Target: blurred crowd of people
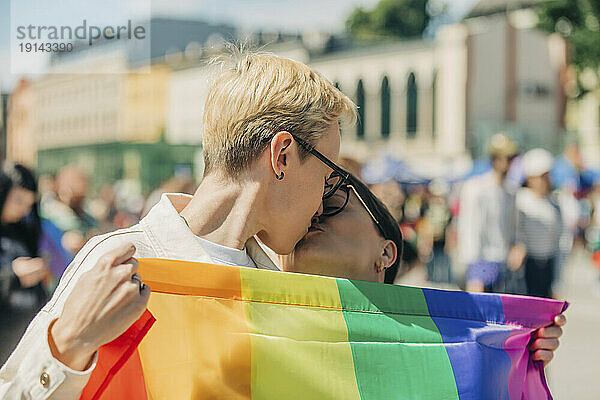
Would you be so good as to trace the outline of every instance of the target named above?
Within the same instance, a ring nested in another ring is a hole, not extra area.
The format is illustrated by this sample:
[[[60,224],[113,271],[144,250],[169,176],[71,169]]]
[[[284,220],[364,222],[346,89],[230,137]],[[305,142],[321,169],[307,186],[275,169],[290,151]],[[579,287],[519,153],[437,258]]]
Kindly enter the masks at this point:
[[[565,267],[575,245],[590,253],[595,263],[600,268],[600,173],[584,169],[576,142],[566,144],[563,154],[556,158],[546,150],[539,148],[522,153],[517,144],[500,132],[491,138],[488,150],[487,168],[475,171],[458,178],[436,179],[421,183],[402,182],[392,179],[372,184],[372,189],[385,203],[400,223],[404,238],[404,265],[406,269],[419,264],[425,264],[429,281],[442,286],[449,285],[472,291],[502,292],[547,297],[559,297]]]
[[[101,185],[96,196],[90,198],[90,177],[84,170],[74,165],[68,165],[59,170],[55,176],[47,175],[36,176],[35,172],[22,165],[5,161],[0,172],[0,327],[0,359],[5,360],[32,318],[48,300],[65,270],[75,255],[92,236],[134,225],[159,199],[161,193],[168,192],[193,193],[195,186],[190,177],[173,176],[145,198],[127,182]]]
[[[489,170],[478,174],[470,174],[460,179],[436,179],[422,183],[406,183],[391,179],[370,184],[370,188],[386,205],[397,221],[403,234],[402,268],[396,280],[401,282],[403,273],[418,265],[426,265],[427,277],[433,284],[455,286],[472,291],[490,291],[550,297],[559,297],[563,271],[574,245],[584,246],[600,268],[600,175],[586,178],[576,144],[568,145],[561,157],[555,158],[545,150],[536,148],[521,155],[518,146],[502,133],[493,136],[489,148]],[[194,194],[196,185],[190,176],[173,176],[145,197],[129,182],[105,183],[90,199],[90,177],[76,165],[65,165],[55,176],[41,175],[37,180],[34,172],[21,165],[5,162],[0,175],[0,317],[3,328],[0,332],[3,352],[10,351],[34,315],[47,300],[70,261],[91,236],[134,225],[167,192]],[[342,158],[341,164],[359,177],[363,166],[354,160]],[[0,354],[3,360],[9,354]]]

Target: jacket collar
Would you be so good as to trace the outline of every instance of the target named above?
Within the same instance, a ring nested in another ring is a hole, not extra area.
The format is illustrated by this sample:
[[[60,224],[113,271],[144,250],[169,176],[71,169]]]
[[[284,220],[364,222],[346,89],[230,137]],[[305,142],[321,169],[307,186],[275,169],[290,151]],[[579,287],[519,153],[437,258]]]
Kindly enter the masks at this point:
[[[189,261],[215,263],[189,228],[179,214],[192,198],[193,196],[187,194],[173,193],[166,193],[161,195],[161,199],[140,222],[146,231],[158,257]],[[253,236],[245,243],[248,254],[259,269],[279,270],[260,246]]]

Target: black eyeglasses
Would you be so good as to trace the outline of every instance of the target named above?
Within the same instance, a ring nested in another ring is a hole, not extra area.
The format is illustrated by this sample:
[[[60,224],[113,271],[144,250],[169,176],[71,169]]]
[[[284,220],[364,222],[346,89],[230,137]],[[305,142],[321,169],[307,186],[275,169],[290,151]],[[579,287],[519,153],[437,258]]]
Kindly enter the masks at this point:
[[[323,200],[323,211],[321,215],[322,218],[327,218],[332,217],[342,212],[348,204],[351,190],[353,192],[366,210],[375,224],[382,237],[386,236],[379,222],[364,200],[353,185],[348,183],[345,183],[339,187],[333,195]]]
[[[345,171],[318,151],[312,146],[300,138],[293,134],[290,135],[306,150],[326,165],[333,170],[333,171],[327,179],[325,183],[325,187],[323,197],[324,200],[332,196],[340,187],[344,182],[348,182],[349,173]]]
[[[348,178],[350,174],[338,166],[336,164],[314,148],[314,147],[292,133],[291,132],[292,137],[307,151],[333,170],[333,171],[327,179],[325,183],[325,187],[323,197],[324,200],[332,196],[344,182],[348,182]],[[264,139],[265,143],[271,140],[272,137]]]
[[[333,171],[326,181],[323,197],[323,203],[324,209],[321,217],[331,217],[338,214],[344,210],[348,203],[350,191],[353,191],[374,222],[379,232],[385,237],[383,230],[379,222],[358,192],[354,186],[349,183],[350,173],[344,170],[313,147],[302,139],[291,133],[290,133],[295,140],[307,151],[333,170]],[[264,140],[265,143],[272,139],[272,137]]]

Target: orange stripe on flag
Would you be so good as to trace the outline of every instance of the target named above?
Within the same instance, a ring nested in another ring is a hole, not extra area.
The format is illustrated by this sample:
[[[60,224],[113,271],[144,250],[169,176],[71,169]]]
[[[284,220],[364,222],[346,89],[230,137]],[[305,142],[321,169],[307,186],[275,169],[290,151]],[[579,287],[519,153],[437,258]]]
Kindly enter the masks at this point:
[[[246,306],[241,300],[242,294],[239,268],[159,259],[140,259],[139,273],[152,290],[148,306],[157,321],[140,344],[139,350],[149,399],[249,399],[251,395],[251,349]]]
[[[144,282],[149,285],[153,293],[164,293],[236,299],[241,299],[241,288],[239,268],[211,264],[151,258],[138,259],[140,263],[138,271]]]

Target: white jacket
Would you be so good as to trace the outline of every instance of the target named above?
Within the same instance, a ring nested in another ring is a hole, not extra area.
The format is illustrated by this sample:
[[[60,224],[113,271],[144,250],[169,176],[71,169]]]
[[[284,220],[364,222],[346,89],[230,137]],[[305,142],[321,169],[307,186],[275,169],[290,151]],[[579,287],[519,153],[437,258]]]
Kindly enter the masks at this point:
[[[78,399],[92,372],[96,365],[96,359],[87,371],[75,371],[55,359],[51,354],[48,343],[48,328],[50,323],[60,316],[65,302],[81,274],[91,269],[102,255],[116,248],[125,242],[132,242],[136,247],[135,258],[150,257],[212,263],[213,261],[178,214],[190,200],[192,196],[181,194],[163,194],[161,199],[139,223],[131,227],[95,237],[89,240],[65,271],[53,296],[31,322],[16,348],[0,370],[0,399]],[[263,269],[278,270],[255,239],[251,238],[246,244],[246,250],[258,268]]]
[[[514,242],[516,215],[514,201],[514,193],[505,186],[498,184],[492,170],[485,174],[472,178],[464,183],[460,195],[460,209],[458,217],[458,253],[460,262],[466,265],[482,260],[502,263],[506,262],[509,250]]]

